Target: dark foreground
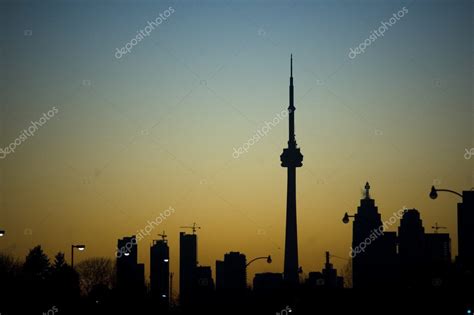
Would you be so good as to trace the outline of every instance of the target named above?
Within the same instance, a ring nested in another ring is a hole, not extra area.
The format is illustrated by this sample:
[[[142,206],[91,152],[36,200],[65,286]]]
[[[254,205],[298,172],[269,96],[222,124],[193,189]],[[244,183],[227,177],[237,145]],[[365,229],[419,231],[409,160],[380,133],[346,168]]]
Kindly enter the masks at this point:
[[[25,299],[20,296],[9,296],[7,292],[2,292],[0,307],[0,315],[21,314],[45,314],[49,315],[58,314],[172,314],[276,314],[284,315],[293,314],[447,314],[472,314],[474,306],[474,292],[457,292],[444,289],[410,290],[365,290],[341,289],[339,290],[316,290],[306,291],[290,290],[275,292],[258,293],[252,292],[239,293],[231,292],[224,294],[213,293],[205,297],[197,298],[186,307],[172,306],[167,310],[150,298],[137,298],[112,292],[99,293],[94,297],[74,299],[66,301],[49,296],[41,297],[41,292],[37,292],[37,296]]]

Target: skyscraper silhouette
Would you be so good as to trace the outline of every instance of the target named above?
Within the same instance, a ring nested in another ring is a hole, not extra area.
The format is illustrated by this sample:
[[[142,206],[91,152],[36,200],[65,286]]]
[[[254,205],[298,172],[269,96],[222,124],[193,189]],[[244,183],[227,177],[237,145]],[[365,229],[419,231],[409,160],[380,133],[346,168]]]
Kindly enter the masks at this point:
[[[180,278],[179,282],[180,286],[180,301],[182,305],[190,304],[190,299],[193,294],[193,290],[195,289],[195,285],[197,262],[197,235],[193,233],[194,234],[187,234],[184,232],[180,232]]]
[[[396,284],[398,277],[397,237],[396,232],[383,231],[386,223],[382,224],[381,216],[375,203],[375,200],[370,197],[370,186],[368,181],[365,186],[365,190],[364,197],[360,200],[360,204],[354,217],[353,226],[353,236],[351,256],[352,256],[353,288],[360,288],[390,287]]]
[[[195,277],[194,281],[195,287],[195,293],[202,296],[204,294],[208,294],[214,290],[214,282],[212,278],[212,270],[210,266],[197,266],[195,269]]]
[[[428,283],[435,287],[446,287],[449,285],[451,269],[451,240],[448,233],[436,233],[429,233],[425,234],[425,269],[428,274],[430,282]],[[464,277],[467,281],[470,277]]]
[[[309,272],[308,278],[306,280],[306,286],[312,289],[321,288],[331,289],[338,288],[344,288],[344,278],[337,275],[337,271],[334,267],[333,269],[333,265],[330,261],[330,253],[326,252],[325,256],[326,260],[323,271],[321,272]]]
[[[135,235],[123,238],[118,240],[117,248],[122,249],[122,254],[118,256],[116,261],[117,273],[117,286],[119,290],[126,291],[132,295],[141,295],[145,293],[144,270],[144,264],[138,264],[138,247],[136,237]]]
[[[287,284],[296,284],[299,282],[298,269],[299,269],[298,258],[297,230],[296,199],[296,167],[302,167],[303,156],[297,146],[295,135],[295,125],[294,114],[295,110],[294,101],[294,91],[292,71],[292,55],[290,61],[290,75],[289,98],[289,133],[288,148],[284,149],[280,157],[281,161],[281,166],[287,168],[288,179],[287,184],[287,200],[286,223],[285,246],[284,269],[284,279]]]
[[[354,288],[368,288],[373,287],[380,282],[382,276],[378,269],[380,262],[380,239],[376,239],[362,252],[357,254],[353,259],[353,284]],[[365,196],[360,200],[360,204],[354,217],[353,226],[353,237],[352,248],[355,249],[359,247],[373,232],[378,230],[382,225],[381,215],[378,211],[378,208],[375,204],[375,200],[370,197],[370,186],[368,181],[365,186]]]
[[[216,289],[221,290],[227,290],[242,291],[246,290],[247,286],[246,267],[246,256],[239,252],[231,252],[225,254],[223,261],[216,261]]]
[[[458,260],[468,268],[472,274],[474,271],[474,191],[470,191],[462,191],[463,201],[464,202],[458,203],[457,219],[458,233]]]
[[[403,215],[400,221],[400,225],[398,229],[398,250],[400,259],[401,277],[401,284],[405,287],[417,287],[422,285],[422,272],[424,267],[425,242],[425,233],[419,211],[415,209],[408,209]]]
[[[169,250],[168,243],[166,239],[164,234],[162,234],[163,238],[162,240],[154,240],[153,244],[150,248],[150,279],[151,291],[154,301],[158,302],[159,307],[163,309],[167,309],[169,302]]]

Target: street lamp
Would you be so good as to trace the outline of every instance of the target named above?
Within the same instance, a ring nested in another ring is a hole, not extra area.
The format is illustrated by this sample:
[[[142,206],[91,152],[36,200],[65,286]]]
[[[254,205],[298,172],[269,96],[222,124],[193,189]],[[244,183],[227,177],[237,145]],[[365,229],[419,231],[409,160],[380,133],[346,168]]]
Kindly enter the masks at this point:
[[[350,219],[348,219],[352,217],[353,218],[356,216],[354,215],[350,215],[346,212],[342,220],[343,223],[345,224],[349,223]]]
[[[5,234],[5,230],[0,230],[0,237],[3,237]]]
[[[74,250],[75,248],[79,250],[80,251],[84,251],[85,249],[85,245],[71,245],[71,267],[74,268]]]
[[[257,260],[266,259],[267,263],[272,263],[272,260],[271,255],[267,255],[269,256],[264,256],[255,258],[250,261],[246,264],[246,268],[247,267],[252,263]]]
[[[461,203],[458,203],[457,219],[458,241],[458,255],[456,259],[466,264],[467,269],[466,271],[472,272],[474,265],[474,253],[473,249],[474,231],[474,218],[472,210],[472,196],[474,196],[474,192],[465,191],[461,194],[455,191],[447,189],[438,189],[432,186],[429,196],[432,200],[438,198],[438,192],[448,192],[462,198],[461,199]]]
[[[464,197],[459,193],[455,191],[447,189],[436,189],[433,185],[432,187],[429,195],[431,199],[436,199],[438,197],[438,193],[436,193],[440,191],[449,192],[458,196],[462,198]]]

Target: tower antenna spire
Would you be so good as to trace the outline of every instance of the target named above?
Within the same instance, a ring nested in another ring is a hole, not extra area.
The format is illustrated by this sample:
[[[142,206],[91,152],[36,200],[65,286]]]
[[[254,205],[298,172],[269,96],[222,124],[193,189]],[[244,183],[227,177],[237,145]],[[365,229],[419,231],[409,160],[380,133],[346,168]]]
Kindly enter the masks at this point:
[[[285,282],[291,285],[296,285],[299,281],[299,277],[300,267],[298,263],[297,221],[296,208],[296,168],[301,167],[302,165],[303,156],[298,148],[295,137],[295,118],[294,91],[292,71],[293,70],[292,63],[292,53],[290,56],[290,74],[289,101],[288,113],[289,111],[288,147],[283,149],[283,153],[280,156],[281,166],[287,168],[287,174],[288,178],[287,185],[286,225],[285,236],[284,278]]]
[[[290,77],[292,77],[292,53],[290,56]]]
[[[365,187],[365,197],[366,199],[370,199],[370,185],[367,181]]]

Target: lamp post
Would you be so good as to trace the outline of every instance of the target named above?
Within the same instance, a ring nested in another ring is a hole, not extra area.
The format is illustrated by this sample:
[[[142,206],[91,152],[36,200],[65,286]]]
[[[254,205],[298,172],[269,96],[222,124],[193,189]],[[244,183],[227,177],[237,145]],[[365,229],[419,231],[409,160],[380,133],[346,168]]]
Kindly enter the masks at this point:
[[[343,223],[345,224],[349,223],[350,219],[348,218],[353,218],[356,216],[354,215],[350,215],[346,212],[342,220]]]
[[[71,245],[71,267],[74,268],[74,250],[75,248],[79,250],[80,251],[84,251],[85,249],[85,245]]]
[[[463,198],[462,194],[459,193],[455,191],[447,189],[436,189],[433,185],[432,187],[429,195],[431,199],[436,199],[438,197],[438,193],[436,192],[449,192],[458,196],[462,198]]]
[[[430,199],[436,199],[438,196],[438,192],[448,192],[457,196],[461,197],[462,202],[458,204],[457,220],[458,238],[458,254],[457,259],[463,263],[470,265],[469,269],[474,268],[474,252],[473,248],[474,242],[474,223],[473,225],[474,214],[472,210],[472,207],[474,192],[470,191],[463,191],[463,195],[457,192],[449,189],[438,189],[432,186],[429,195]]]
[[[245,267],[246,271],[246,275],[247,273],[247,267],[254,262],[258,260],[262,260],[265,259],[269,265],[270,263],[271,265],[272,261],[271,255],[267,255],[269,256],[264,256],[255,258],[251,260],[247,263]]]
[[[246,268],[247,267],[252,263],[257,260],[266,259],[268,264],[272,263],[272,260],[271,255],[267,255],[269,256],[264,256],[255,258],[250,261],[246,264]]]

